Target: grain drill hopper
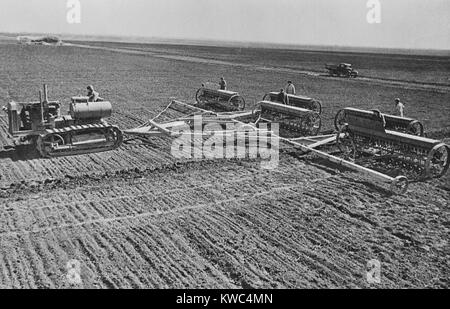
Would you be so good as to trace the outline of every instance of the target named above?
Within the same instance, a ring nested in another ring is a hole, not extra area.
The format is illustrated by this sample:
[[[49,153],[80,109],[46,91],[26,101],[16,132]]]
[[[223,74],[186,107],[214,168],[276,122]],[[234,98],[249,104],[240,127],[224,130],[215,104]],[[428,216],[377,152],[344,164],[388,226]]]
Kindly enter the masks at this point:
[[[9,134],[13,139],[15,145],[34,144],[42,157],[50,157],[74,155],[112,150],[118,148],[122,142],[122,132],[116,127],[108,124],[104,119],[110,116],[112,112],[111,103],[106,101],[94,102],[88,102],[88,97],[74,97],[71,101],[69,115],[60,116],[61,104],[57,101],[48,101],[47,86],[44,84],[44,91],[40,93],[40,101],[23,103],[11,102],[6,107],[9,125]]]
[[[254,114],[258,117],[255,124],[258,124],[262,122],[269,123],[278,123],[280,127],[280,131],[281,135],[286,137],[315,136],[320,132],[321,126],[321,118],[318,113],[307,109],[283,104],[269,101],[262,101],[258,103],[259,108],[255,110]]]
[[[385,116],[377,111],[366,111],[349,108],[344,109],[345,120],[340,129],[340,134],[337,140],[339,148],[345,153],[347,157],[356,162],[365,162],[383,166],[387,169],[399,168],[422,178],[428,178],[439,177],[443,175],[447,172],[450,161],[449,157],[450,147],[440,141],[419,136],[400,132],[393,130],[388,130],[388,121]],[[405,123],[409,122],[406,118]]]
[[[240,111],[244,110],[245,106],[245,101],[243,97],[237,92],[226,90],[222,90],[214,88],[215,84],[211,83],[207,83],[197,90],[195,98],[198,105],[202,108],[208,108],[218,109],[222,111]]]
[[[415,135],[419,136],[423,136],[424,132],[424,128],[421,122],[415,119],[401,117],[387,114],[383,114],[386,129]],[[370,117],[371,112],[376,112],[382,114],[377,110],[369,111],[353,108],[346,108],[340,110],[336,115],[334,120],[334,124],[337,131],[340,131],[343,126],[347,123],[347,115],[352,115],[351,117],[355,116],[360,117]]]
[[[286,94],[287,100],[287,105],[289,105],[314,111],[320,114],[322,113],[322,105],[320,101],[309,97],[297,95]],[[265,94],[263,98],[263,101],[269,101],[281,103],[278,99],[279,92],[272,92]]]

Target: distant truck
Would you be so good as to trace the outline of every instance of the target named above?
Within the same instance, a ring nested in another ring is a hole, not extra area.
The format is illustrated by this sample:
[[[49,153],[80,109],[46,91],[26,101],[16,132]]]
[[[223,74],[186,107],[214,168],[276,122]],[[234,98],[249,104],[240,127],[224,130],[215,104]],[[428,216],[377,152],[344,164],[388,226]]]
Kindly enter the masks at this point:
[[[326,64],[325,67],[328,71],[331,76],[335,76],[342,77],[340,76],[351,78],[349,77],[356,78],[358,75],[358,71],[357,71],[353,69],[351,64],[345,63],[341,63],[339,64]]]

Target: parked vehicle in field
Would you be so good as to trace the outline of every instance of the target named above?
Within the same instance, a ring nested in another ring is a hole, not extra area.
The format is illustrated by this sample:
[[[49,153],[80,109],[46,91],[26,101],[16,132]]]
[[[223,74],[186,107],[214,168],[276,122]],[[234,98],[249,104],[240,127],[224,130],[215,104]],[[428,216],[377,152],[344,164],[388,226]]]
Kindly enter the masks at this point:
[[[358,75],[358,71],[357,71],[353,69],[351,64],[345,63],[342,63],[338,64],[326,64],[325,67],[328,71],[331,76],[346,77],[351,77],[356,78]]]

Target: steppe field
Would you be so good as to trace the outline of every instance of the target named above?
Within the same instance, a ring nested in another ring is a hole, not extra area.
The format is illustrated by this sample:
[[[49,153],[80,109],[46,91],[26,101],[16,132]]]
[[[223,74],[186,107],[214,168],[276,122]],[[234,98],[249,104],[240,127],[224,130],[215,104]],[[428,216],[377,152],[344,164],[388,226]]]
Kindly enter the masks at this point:
[[[272,170],[262,169],[259,160],[179,160],[170,155],[171,140],[156,137],[150,144],[126,143],[116,151],[43,160],[30,150],[0,150],[0,288],[374,288],[450,288],[449,204],[450,176],[426,181],[413,181],[405,195],[393,195],[382,185],[371,179],[310,156],[303,156],[292,149],[282,150],[278,169]],[[430,56],[247,48],[87,42],[74,42],[65,46],[22,46],[11,40],[1,40],[0,45],[0,94],[1,106],[10,101],[36,101],[43,83],[49,84],[49,99],[63,101],[63,110],[67,110],[71,96],[85,93],[86,85],[93,84],[102,96],[113,103],[114,112],[109,122],[125,130],[139,125],[158,114],[173,98],[192,103],[196,91],[204,81],[217,81],[221,75],[227,80],[229,89],[238,91],[245,97],[249,110],[269,91],[278,90],[290,79],[297,87],[297,92],[321,100],[323,104],[323,131],[331,130],[334,116],[341,107],[354,107],[391,112],[394,98],[400,97],[406,105],[406,116],[422,120],[428,137],[450,141],[450,56]],[[361,73],[358,79],[342,79],[325,76],[324,63],[349,62]],[[367,262],[373,259],[381,261],[381,283],[369,283],[366,279]],[[69,280],[67,262],[77,259],[81,268],[81,281],[76,284]],[[12,142],[7,137],[7,116],[0,115],[0,149]]]

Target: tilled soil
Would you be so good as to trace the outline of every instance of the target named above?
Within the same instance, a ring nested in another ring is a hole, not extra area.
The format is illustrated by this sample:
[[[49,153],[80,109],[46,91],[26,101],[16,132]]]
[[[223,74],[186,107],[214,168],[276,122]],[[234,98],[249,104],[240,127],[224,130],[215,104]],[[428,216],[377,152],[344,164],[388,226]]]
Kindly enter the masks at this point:
[[[436,188],[435,183],[426,184],[430,198],[427,206],[417,201],[419,196],[413,193],[406,197],[391,196],[354,179],[358,175],[323,170],[285,155],[278,170],[271,171],[261,170],[258,162],[214,162],[193,164],[183,168],[148,173],[133,172],[111,177],[107,180],[85,179],[71,180],[58,185],[46,184],[36,194],[26,187],[10,192],[3,200],[0,235],[3,253],[0,265],[2,285],[10,287],[68,287],[66,262],[74,258],[82,264],[82,287],[92,287],[226,288],[233,287],[277,288],[286,287],[370,287],[365,280],[366,261],[377,258],[382,264],[382,282],[378,287],[446,287],[448,283],[448,243],[448,212],[442,189]],[[412,192],[422,188],[425,184],[412,184]]]
[[[392,195],[384,185],[310,156],[300,156],[291,149],[282,151],[278,168],[272,170],[262,169],[260,159],[230,160],[207,160],[175,159],[170,152],[171,140],[156,137],[146,144],[131,142],[114,151],[102,153],[42,160],[29,148],[0,151],[0,288],[63,288],[80,287],[97,288],[304,288],[339,287],[360,288],[425,287],[448,288],[450,275],[449,252],[449,207],[450,175],[438,179],[411,183],[408,193],[400,196]],[[71,55],[68,49],[36,49],[4,45],[0,50],[11,62],[1,64],[0,94],[3,100],[33,100],[35,91],[44,80],[54,82],[52,96],[57,97],[75,84],[81,87],[87,79],[98,79],[116,109],[110,122],[124,128],[133,127],[156,115],[164,106],[170,93],[182,97],[193,93],[192,65],[147,57],[87,50]],[[372,258],[381,262],[381,283],[369,283],[366,279],[367,264]],[[68,262],[73,260],[79,262],[81,281],[71,280]],[[443,134],[439,124],[448,122],[448,115],[441,113],[428,127]],[[0,117],[0,146],[8,145],[5,117]],[[281,77],[266,75],[267,82],[256,87],[265,87]],[[261,73],[250,71],[236,73],[237,79],[246,74],[251,78]],[[213,66],[199,66],[200,75],[215,74],[207,71]],[[398,89],[411,97],[418,90]],[[165,88],[169,79],[178,86]],[[352,95],[360,92],[352,82]],[[446,95],[436,94],[433,104]],[[262,92],[253,85],[252,93]],[[147,76],[152,81],[147,85],[144,80]],[[419,114],[422,107],[416,105],[415,109]]]

